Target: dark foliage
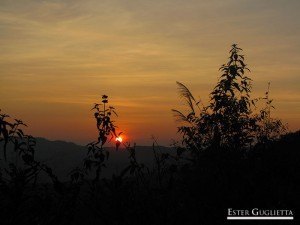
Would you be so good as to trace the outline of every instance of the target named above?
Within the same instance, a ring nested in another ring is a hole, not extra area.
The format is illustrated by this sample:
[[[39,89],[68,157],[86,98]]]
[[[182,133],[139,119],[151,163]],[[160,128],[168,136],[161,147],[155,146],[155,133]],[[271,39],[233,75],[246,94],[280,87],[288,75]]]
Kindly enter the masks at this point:
[[[189,151],[193,152],[196,157],[201,151],[210,149],[212,151],[221,149],[229,151],[239,151],[248,150],[258,143],[265,145],[267,141],[274,140],[284,133],[285,127],[280,120],[271,118],[271,109],[273,109],[272,101],[269,97],[269,86],[264,98],[251,99],[251,79],[246,75],[246,71],[250,72],[245,62],[244,56],[239,53],[243,50],[234,44],[229,52],[230,56],[228,62],[220,67],[221,74],[219,81],[210,95],[210,103],[206,106],[200,101],[196,102],[193,96],[186,86],[177,82],[179,88],[180,94],[188,104],[189,111],[186,115],[178,110],[173,110],[174,114],[178,120],[184,122],[184,125],[179,127],[178,130],[183,136],[182,143]],[[256,114],[257,109],[256,105],[262,101],[265,101],[265,106]]]

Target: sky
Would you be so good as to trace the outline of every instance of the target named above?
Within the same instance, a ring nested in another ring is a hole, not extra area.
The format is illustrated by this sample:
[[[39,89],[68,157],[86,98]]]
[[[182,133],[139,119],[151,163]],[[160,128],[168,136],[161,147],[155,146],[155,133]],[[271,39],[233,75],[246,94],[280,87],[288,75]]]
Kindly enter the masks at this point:
[[[172,139],[178,138],[175,121],[170,110],[174,108],[184,111],[185,107],[178,94],[176,81],[180,81],[190,88],[195,97],[205,102],[209,100],[209,94],[215,85],[220,74],[218,68],[227,61],[231,44],[236,43],[244,50],[245,60],[251,70],[250,76],[253,80],[253,97],[263,96],[269,82],[271,82],[271,97],[274,101],[275,110],[272,115],[281,119],[288,124],[290,130],[300,129],[300,91],[299,86],[300,76],[300,0],[294,0],[126,0],[62,0],[58,1],[26,0],[19,1],[9,0],[0,0],[0,110],[16,118],[20,118],[28,124],[27,132],[40,137],[45,137],[51,140],[65,140],[83,144],[95,140],[97,132],[91,108],[95,102],[100,102],[102,93],[108,95],[110,105],[114,106],[119,115],[115,120],[120,130],[124,132],[125,140],[140,145],[150,145],[152,141],[151,136],[155,136],[160,144],[169,145]]]

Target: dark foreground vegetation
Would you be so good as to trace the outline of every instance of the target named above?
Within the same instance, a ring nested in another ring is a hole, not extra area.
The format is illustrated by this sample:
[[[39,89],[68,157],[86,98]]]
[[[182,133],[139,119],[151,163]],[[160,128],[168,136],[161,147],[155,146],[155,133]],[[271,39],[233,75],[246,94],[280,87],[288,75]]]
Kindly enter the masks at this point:
[[[101,104],[95,104],[93,109],[99,136],[97,140],[88,144],[87,153],[81,166],[69,171],[70,180],[65,182],[60,181],[49,166],[35,159],[35,139],[22,131],[23,121],[10,119],[8,115],[0,114],[0,134],[3,153],[1,159],[0,182],[0,224],[169,224],[226,224],[227,208],[243,209],[255,207],[266,209],[291,209],[296,213],[299,206],[299,198],[300,132],[286,133],[286,129],[280,120],[271,118],[272,102],[269,98],[269,89],[261,99],[251,99],[251,80],[246,74],[248,69],[241,54],[241,49],[233,44],[230,54],[229,61],[220,68],[222,73],[218,83],[211,93],[211,100],[207,105],[195,99],[190,91],[183,84],[178,83],[180,94],[188,105],[188,113],[172,110],[181,125],[177,129],[182,135],[181,143],[174,143],[174,147],[168,152],[162,151],[154,139],[153,150],[154,165],[150,167],[139,162],[136,157],[136,146],[116,141],[116,152],[123,148],[128,152],[128,164],[120,172],[115,174],[109,179],[102,176],[109,158],[109,152],[105,147],[106,143],[122,134],[117,132],[112,117],[116,116],[115,108],[108,106],[108,97],[103,94]],[[13,145],[14,158],[7,157],[8,145]],[[43,173],[49,178],[49,182],[42,182],[39,178]]]

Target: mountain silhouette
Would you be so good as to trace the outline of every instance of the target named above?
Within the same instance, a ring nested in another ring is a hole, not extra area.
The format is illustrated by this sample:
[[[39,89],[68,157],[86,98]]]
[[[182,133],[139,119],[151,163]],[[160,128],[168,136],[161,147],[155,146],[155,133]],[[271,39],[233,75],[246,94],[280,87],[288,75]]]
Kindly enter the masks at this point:
[[[85,146],[78,145],[74,143],[60,140],[53,141],[40,137],[36,137],[36,144],[35,159],[40,162],[42,162],[53,169],[54,174],[56,174],[60,180],[64,181],[68,180],[68,175],[71,170],[77,166],[82,165],[82,161],[86,156],[87,151],[87,147]],[[107,150],[109,150],[109,159],[106,163],[106,167],[103,171],[102,176],[108,178],[110,178],[113,174],[117,174],[121,172],[128,164],[129,153],[122,148],[117,151],[114,147],[106,147]],[[138,161],[150,167],[153,165],[154,155],[152,146],[136,146],[136,156]],[[13,148],[10,144],[7,151],[8,153],[8,158],[14,159],[14,153]],[[159,146],[161,152],[166,153],[171,151],[170,147]]]

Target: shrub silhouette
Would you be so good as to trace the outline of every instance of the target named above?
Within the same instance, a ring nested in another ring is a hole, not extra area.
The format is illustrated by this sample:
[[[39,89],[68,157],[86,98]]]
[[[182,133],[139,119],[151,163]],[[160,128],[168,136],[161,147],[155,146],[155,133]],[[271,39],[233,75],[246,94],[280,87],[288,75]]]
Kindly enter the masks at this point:
[[[25,134],[22,129],[22,126],[28,126],[21,120],[15,119],[11,119],[9,115],[5,114],[0,114],[0,142],[3,142],[3,159],[1,159],[0,176],[0,188],[1,206],[1,210],[4,216],[1,222],[9,224],[18,224],[21,220],[25,224],[30,222],[32,218],[25,214],[30,212],[25,209],[25,205],[32,211],[31,203],[35,198],[35,191],[39,188],[38,177],[42,171],[53,181],[53,189],[57,192],[61,192],[61,184],[57,178],[57,177],[47,165],[40,162],[36,161],[34,155],[36,142],[35,138],[30,135]],[[9,145],[14,152],[10,152],[10,157],[7,157],[7,149]]]
[[[257,116],[258,128],[259,128],[256,134],[256,137],[259,144],[264,146],[268,144],[269,142],[274,141],[280,138],[280,134],[281,135],[287,131],[287,126],[284,125],[280,119],[276,119],[271,117],[271,111],[275,109],[275,108],[272,104],[273,100],[269,98],[270,92],[270,83],[268,83],[268,87],[264,97],[257,100],[255,101],[260,101],[258,100],[264,101],[264,106],[259,112]]]
[[[252,80],[245,74],[250,71],[245,63],[244,55],[239,54],[243,50],[233,43],[230,53],[229,61],[221,66],[219,69],[222,73],[216,86],[210,94],[210,103],[205,107],[201,101],[197,102],[186,86],[179,82],[177,84],[181,95],[186,101],[189,108],[189,112],[186,116],[178,110],[173,110],[175,117],[180,121],[185,122],[186,125],[178,127],[178,131],[184,136],[182,142],[196,157],[201,150],[208,149],[214,150],[221,149],[231,151],[237,151],[249,149],[258,142],[263,143],[267,140],[275,139],[285,132],[285,128],[280,120],[272,119],[270,114],[272,106],[272,100],[269,99],[269,87],[264,98],[256,99],[251,99],[251,84]],[[265,107],[261,109],[259,113],[255,113],[256,103],[262,100],[266,100]]]
[[[96,168],[96,177],[93,179],[96,181],[99,181],[101,169],[106,166],[104,162],[109,156],[109,152],[103,148],[110,135],[110,140],[119,136],[122,132],[116,135],[116,127],[113,122],[111,118],[112,114],[115,114],[117,117],[114,107],[110,106],[107,109],[108,100],[108,96],[103,94],[102,99],[102,104],[96,103],[92,109],[97,111],[94,114],[96,121],[97,128],[99,133],[97,141],[92,142],[88,144],[88,156],[84,161],[84,165],[85,169],[90,170],[94,167]],[[117,141],[116,146],[117,150],[121,142]],[[98,108],[103,104],[103,109]]]

